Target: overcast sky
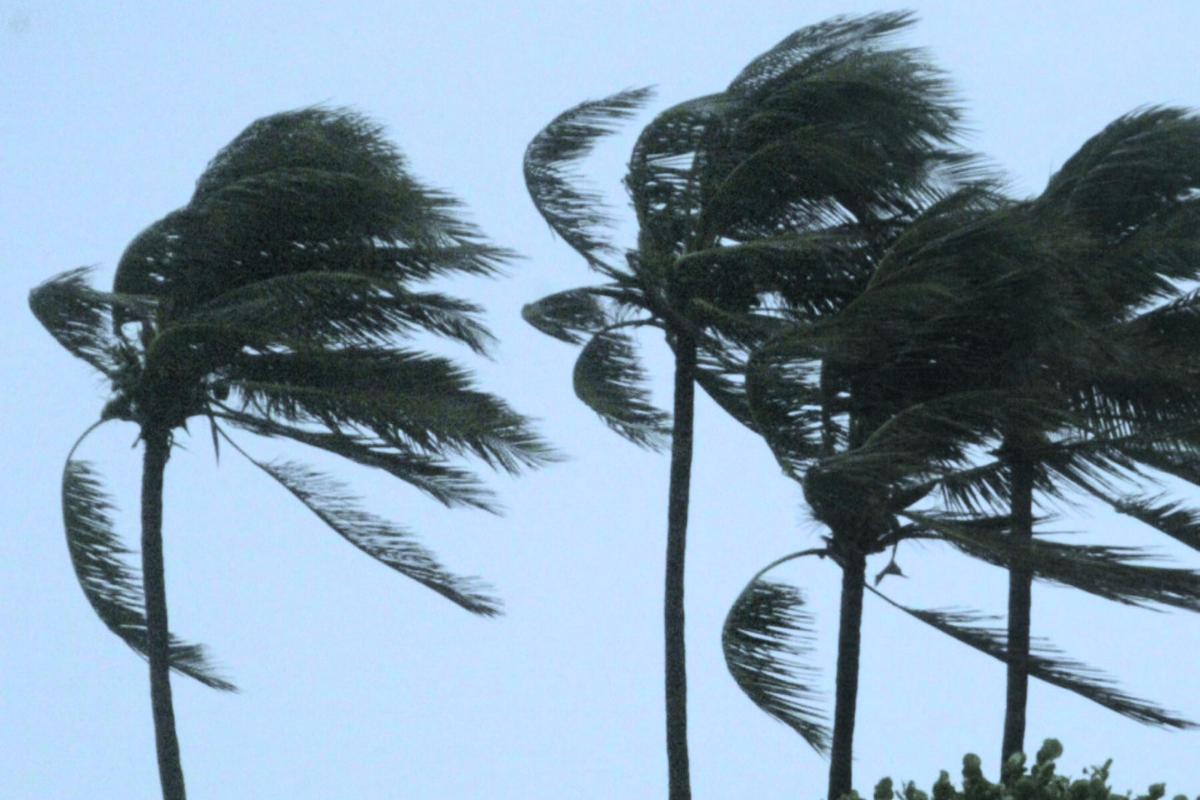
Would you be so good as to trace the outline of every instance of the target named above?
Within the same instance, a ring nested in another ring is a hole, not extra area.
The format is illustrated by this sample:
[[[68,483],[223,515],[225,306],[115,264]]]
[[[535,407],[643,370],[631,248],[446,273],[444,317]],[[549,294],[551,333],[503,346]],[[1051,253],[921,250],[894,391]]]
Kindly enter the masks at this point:
[[[659,95],[645,114],[588,165],[624,213],[619,181],[633,136],[657,109],[724,88],[744,64],[795,29],[837,14],[882,10],[873,4],[653,0],[457,2],[52,3],[0,1],[0,266],[5,274],[3,302],[6,535],[0,537],[0,798],[153,798],[158,790],[145,665],[92,613],[73,576],[62,532],[59,491],[62,462],[76,436],[98,416],[107,393],[95,374],[60,348],[28,313],[28,289],[57,272],[92,263],[106,288],[126,243],[145,226],[186,202],[206,161],[256,117],[319,102],[353,106],[385,124],[419,176],[458,195],[491,238],[526,255],[507,280],[456,282],[452,290],[483,303],[500,342],[493,364],[442,348],[478,368],[482,383],[534,417],[571,460],[520,480],[494,479],[507,515],[447,510],[405,486],[359,470],[340,469],[379,512],[411,527],[456,571],[484,576],[506,599],[507,616],[480,620],[354,550],[232,451],[217,465],[200,426],[168,465],[165,524],[168,594],[174,631],[208,645],[243,693],[228,696],[175,676],[176,713],[187,782],[192,798],[663,798],[667,787],[661,689],[661,595],[668,458],[640,451],[608,430],[572,395],[570,371],[577,351],[529,328],[518,316],[523,303],[594,280],[579,257],[551,234],[526,197],[520,163],[529,138],[567,106],[629,87],[656,83]],[[1010,172],[1016,194],[1034,194],[1085,139],[1139,104],[1200,105],[1200,16],[1194,0],[1059,2],[910,2],[922,19],[903,41],[928,47],[962,91],[977,147]],[[700,399],[687,583],[693,793],[698,798],[823,798],[827,763],[745,699],[726,672],[718,643],[722,618],[747,579],[773,558],[820,542],[797,485],[780,475],[765,446]],[[867,598],[854,784],[865,795],[883,774],[928,788],[942,768],[958,778],[963,753],[974,750],[996,777],[1005,679],[1002,666]],[[1038,586],[1033,628],[1138,694],[1200,719],[1200,618],[1136,611]],[[1064,774],[1112,757],[1119,791],[1166,779],[1168,793],[1200,794],[1200,734],[1148,730],[1068,693],[1033,683],[1027,746],[1053,735],[1065,741]],[[906,580],[891,578],[882,587],[914,605],[1004,611],[1004,574],[929,545],[899,551]],[[81,454],[105,471],[129,545],[135,545],[139,454],[133,427],[112,423],[90,438]],[[819,659],[831,694],[840,573],[828,562],[807,561],[777,572],[809,593],[821,628]],[[1055,529],[1086,531],[1091,541],[1167,545],[1136,526],[1086,506],[1061,510]],[[670,373],[663,342],[646,339],[647,360],[660,380]],[[235,437],[258,458],[283,453],[274,442]]]

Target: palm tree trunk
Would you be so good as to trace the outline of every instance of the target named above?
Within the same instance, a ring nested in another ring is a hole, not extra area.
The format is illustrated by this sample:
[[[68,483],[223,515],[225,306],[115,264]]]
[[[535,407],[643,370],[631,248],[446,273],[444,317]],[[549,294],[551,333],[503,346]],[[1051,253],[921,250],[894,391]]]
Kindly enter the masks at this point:
[[[1008,632],[1008,645],[1007,688],[1001,765],[1013,754],[1024,751],[1024,743],[1028,694],[1028,660],[1030,649],[1032,571],[1020,548],[1031,543],[1033,532],[1032,500],[1035,471],[1033,462],[1018,449],[1012,463],[1011,533],[1018,547],[1019,558],[1009,569]]]
[[[852,790],[852,749],[855,723],[858,683],[866,560],[865,555],[855,552],[843,556],[843,577],[841,595],[834,719],[827,800],[836,800]]]
[[[176,731],[169,673],[169,637],[162,538],[163,478],[170,448],[170,431],[168,427],[148,425],[142,431],[145,448],[142,489],[142,564],[145,593],[147,628],[147,652],[149,661],[152,709],[161,786],[164,800],[187,800]]]
[[[675,374],[673,428],[670,473],[664,607],[666,731],[669,775],[669,800],[687,800],[691,799],[687,732],[687,690],[685,636],[684,590],[685,559],[694,425],[694,375],[697,358],[697,341],[689,334],[680,334],[675,343],[676,370]]]

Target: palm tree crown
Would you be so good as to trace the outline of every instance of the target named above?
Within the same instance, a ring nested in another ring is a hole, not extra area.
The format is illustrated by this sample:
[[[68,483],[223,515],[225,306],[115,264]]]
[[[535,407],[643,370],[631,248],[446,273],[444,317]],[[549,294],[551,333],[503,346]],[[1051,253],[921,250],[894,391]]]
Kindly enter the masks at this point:
[[[1117,120],[1068,161],[1041,197],[1020,203],[1006,199],[995,182],[964,186],[927,210],[890,244],[859,295],[825,320],[800,319],[754,353],[748,379],[753,416],[787,472],[801,480],[814,515],[831,528],[830,546],[783,558],[827,554],[844,566],[849,555],[894,551],[881,575],[896,574],[895,547],[906,538],[943,538],[967,554],[1009,568],[1013,587],[1007,631],[974,612],[902,610],[1009,665],[1010,688],[1030,674],[1142,722],[1179,729],[1194,723],[1118,690],[1111,681],[1029,636],[1029,582],[1039,577],[1124,603],[1200,610],[1200,575],[1191,570],[1148,565],[1144,553],[1131,548],[1065,544],[1034,538],[1034,498],[1066,499],[1071,488],[1095,496],[1196,548],[1195,511],[1121,491],[1146,485],[1146,466],[1195,481],[1197,389],[1194,338],[1180,335],[1192,325],[1197,297],[1179,292],[1176,281],[1197,279],[1200,122],[1177,109],[1147,109]],[[810,631],[798,591],[763,579],[766,569],[753,579],[726,622],[726,649],[731,671],[756,702],[822,745],[809,672],[787,637]],[[1025,701],[1022,686],[1009,695],[1004,757],[1021,750]],[[940,496],[946,510],[917,505]]]
[[[378,125],[350,110],[313,107],[259,119],[222,150],[201,176],[190,203],[148,227],[131,242],[117,268],[113,293],[94,290],[83,268],[53,278],[31,292],[31,309],[57,341],[105,375],[114,392],[100,417],[136,423],[146,447],[146,475],[158,474],[157,492],[143,490],[143,555],[160,548],[146,513],[161,515],[161,476],[175,432],[197,416],[208,417],[214,448],[223,440],[242,453],[226,426],[306,444],[394,475],[444,504],[497,511],[492,494],[472,472],[454,463],[464,455],[513,474],[556,458],[521,415],[495,396],[476,389],[468,372],[448,359],[395,345],[394,340],[427,331],[485,354],[491,338],[474,304],[413,286],[435,276],[459,273],[493,275],[510,256],[461,218],[456,200],[417,181]],[[167,638],[160,562],[143,569],[148,591],[144,599],[140,575],[122,560],[126,552],[112,529],[107,498],[91,465],[74,457],[74,447],[64,469],[63,500],[68,545],[79,582],[101,621],[155,666],[154,638],[161,633],[164,664],[217,688],[233,688],[214,672],[198,647]],[[451,574],[403,528],[360,509],[344,486],[302,463],[252,460],[352,545],[476,614],[497,615],[501,605],[483,583]]]
[[[576,394],[619,433],[640,445],[658,448],[672,435],[671,485],[669,492],[666,596],[668,745],[672,800],[688,798],[682,597],[694,383],[745,426],[758,428],[747,404],[742,375],[749,352],[782,325],[779,309],[817,317],[849,301],[869,277],[871,262],[919,208],[941,195],[943,185],[973,171],[973,161],[954,147],[959,114],[945,80],[921,51],[887,46],[891,38],[914,21],[908,12],[837,18],[795,32],[749,64],[724,91],[683,102],[659,114],[638,136],[624,181],[639,223],[637,246],[618,259],[603,230],[610,220],[573,168],[594,142],[648,99],[647,90],[632,90],[567,110],[537,136],[526,153],[526,178],[534,203],[549,223],[608,282],[558,293],[526,306],[525,318],[545,333],[582,347],[574,372]],[[641,327],[660,328],[675,357],[674,413],[670,416],[651,405],[631,332]]]

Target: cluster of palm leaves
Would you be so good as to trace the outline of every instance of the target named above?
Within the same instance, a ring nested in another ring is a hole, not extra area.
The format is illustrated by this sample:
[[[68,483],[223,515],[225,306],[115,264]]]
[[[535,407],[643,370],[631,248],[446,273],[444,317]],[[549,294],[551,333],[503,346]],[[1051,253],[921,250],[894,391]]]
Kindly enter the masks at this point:
[[[1145,108],[1118,119],[1082,146],[1037,198],[1013,200],[995,170],[960,144],[961,116],[948,82],[924,52],[893,43],[915,18],[904,12],[839,18],[799,30],[750,63],[724,91],[678,104],[657,115],[637,138],[624,181],[639,225],[636,246],[622,250],[609,241],[613,218],[576,168],[597,143],[650,102],[649,89],[630,90],[568,109],[536,136],[524,157],[529,195],[547,222],[601,276],[600,283],[551,295],[525,307],[525,318],[539,330],[581,348],[574,372],[575,392],[610,428],[639,446],[671,452],[664,605],[666,733],[671,799],[690,798],[683,597],[695,386],[764,440],[826,530],[823,546],[784,555],[755,574],[730,609],[722,636],[729,672],[752,701],[830,757],[829,799],[849,792],[864,599],[868,593],[1005,664],[1009,681],[1001,752],[1010,773],[1023,750],[1027,681],[1031,675],[1150,725],[1193,727],[1187,719],[1123,692],[1110,679],[1030,636],[1031,582],[1042,579],[1129,605],[1200,610],[1200,573],[1156,564],[1135,548],[1064,543],[1046,538],[1051,505],[1090,496],[1194,549],[1200,549],[1200,513],[1154,485],[1163,474],[1200,485],[1200,296],[1180,288],[1200,278],[1200,117],[1172,108]],[[454,198],[418,183],[379,127],[352,111],[313,107],[257,120],[211,161],[188,204],[150,226],[128,245],[109,293],[90,287],[86,269],[64,273],[33,290],[30,305],[52,336],[107,379],[114,395],[68,455],[62,489],[68,546],[79,583],[102,621],[148,661],[163,797],[184,798],[168,670],[229,690],[202,650],[170,634],[162,560],[162,478],[178,431],[205,417],[213,440],[247,455],[226,428],[298,442],[389,473],[447,505],[495,510],[491,494],[458,457],[514,473],[555,458],[524,417],[474,385],[468,372],[447,359],[394,343],[425,331],[485,354],[490,340],[475,305],[413,285],[451,274],[491,275],[511,256],[462,219]],[[496,615],[500,603],[480,581],[451,574],[404,529],[361,509],[343,485],[303,463],[250,459],[351,544],[476,614]],[[901,543],[938,540],[1010,574],[1007,626],[972,610],[907,608],[879,593],[881,578],[898,573]],[[129,566],[97,471],[74,453],[96,424],[134,422],[144,447],[141,572]],[[833,725],[823,719],[809,640],[814,626],[801,589],[769,578],[774,566],[805,557],[827,559],[843,571]],[[653,405],[636,345],[642,329],[661,330],[675,360],[671,413]],[[888,565],[869,584],[866,558],[891,551]]]
[[[164,799],[185,797],[169,682],[171,668],[220,690],[234,688],[216,673],[202,650],[169,634],[162,556],[162,477],[176,433],[194,417],[208,417],[214,449],[224,442],[246,455],[226,431],[226,425],[269,438],[289,439],[391,474],[446,505],[496,511],[491,493],[472,472],[455,463],[465,455],[512,474],[555,458],[524,417],[498,398],[475,388],[469,372],[446,358],[396,346],[393,341],[427,331],[485,354],[491,337],[478,319],[481,308],[453,297],[412,286],[445,273],[492,275],[511,256],[462,219],[456,200],[417,181],[380,127],[355,112],[317,107],[266,117],[255,122],[218,154],[201,176],[191,201],[135,237],[118,265],[112,293],[90,287],[86,270],[74,270],[49,280],[31,293],[31,309],[59,343],[103,374],[114,391],[100,418],[135,423],[144,446],[141,575],[124,560],[128,553],[113,528],[109,501],[90,462],[68,455],[62,486],[67,543],[80,586],[103,623],[150,662],[153,709]],[[292,461],[260,461],[246,456],[355,547],[477,615],[498,615],[501,605],[485,583],[451,573],[405,529],[360,508],[345,486],[311,467]]]
[[[1194,723],[1125,693],[1096,672],[1029,638],[1030,583],[1044,579],[1123,603],[1200,610],[1200,573],[1151,564],[1139,549],[1048,542],[1037,512],[1052,501],[1087,494],[1193,548],[1200,549],[1200,515],[1171,496],[1146,494],[1158,474],[1200,482],[1196,324],[1200,298],[1178,287],[1200,276],[1200,118],[1175,108],[1147,108],[1120,118],[1083,146],[1036,199],[1011,200],[995,172],[958,144],[960,115],[946,81],[922,51],[895,47],[888,40],[914,21],[907,12],[838,18],[798,31],[749,64],[725,91],[682,103],[659,114],[637,137],[625,181],[639,225],[637,246],[622,253],[605,237],[611,218],[574,167],[596,142],[648,101],[647,90],[628,91],[569,109],[535,137],[526,154],[526,181],[537,210],[606,282],[549,296],[525,308],[528,321],[549,335],[582,347],[574,372],[576,393],[614,430],[639,445],[660,448],[672,434],[665,594],[667,736],[671,799],[688,798],[683,585],[694,384],[767,442],[786,474],[801,482],[813,517],[829,529],[823,547],[785,556],[755,575],[729,612],[723,638],[728,668],[749,698],[831,757],[829,798],[849,792],[861,625],[868,556],[890,550],[892,559],[877,579],[900,572],[895,553],[905,539],[936,539],[1009,572],[1011,586],[1007,629],[972,611],[897,608],[1006,664],[1009,678],[1002,756],[1006,760],[1023,749],[1027,679],[1033,675],[1147,724],[1188,728]],[[843,570],[834,726],[821,719],[806,639],[813,625],[799,589],[767,579],[771,567],[804,556],[826,557]],[[632,334],[639,328],[660,328],[675,357],[674,415],[652,407]]]

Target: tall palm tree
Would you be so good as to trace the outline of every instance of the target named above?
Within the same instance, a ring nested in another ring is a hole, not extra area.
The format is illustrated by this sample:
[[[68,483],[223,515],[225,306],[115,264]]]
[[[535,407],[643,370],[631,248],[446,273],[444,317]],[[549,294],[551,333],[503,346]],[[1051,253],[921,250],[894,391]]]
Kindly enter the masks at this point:
[[[1179,337],[1196,312],[1195,296],[1146,312],[1147,301],[1178,291],[1170,279],[1193,278],[1198,267],[1193,162],[1200,138],[1183,113],[1158,108],[1118,120],[1068,163],[1043,198],[1017,205],[997,199],[947,215],[945,204],[906,232],[885,256],[865,292],[825,325],[799,327],[760,352],[751,380],[751,407],[785,468],[802,479],[815,516],[832,528],[830,547],[805,554],[832,555],[845,567],[845,540],[879,553],[906,538],[938,536],[976,557],[1009,567],[1013,587],[1007,631],[988,630],[978,615],[904,610],[1007,663],[1010,675],[1004,759],[1021,750],[1027,674],[1033,674],[1145,723],[1188,728],[1193,723],[1129,696],[1042,645],[1031,653],[1028,585],[1037,576],[1135,606],[1154,603],[1200,611],[1200,583],[1195,572],[1143,565],[1136,549],[1049,544],[1033,538],[1035,491],[1055,498],[1071,487],[1093,494],[1194,547],[1199,543],[1192,513],[1169,503],[1113,495],[1114,487],[1140,476],[1136,465],[1195,464],[1196,351]],[[794,589],[760,581],[760,572],[731,612],[726,629],[727,658],[736,678],[760,705],[821,744],[808,674],[803,665],[789,664],[787,632],[806,634],[811,624]],[[937,488],[958,515],[910,509]],[[842,724],[843,650],[850,642],[840,638],[836,732]],[[848,763],[842,780],[831,780],[830,798],[849,790]],[[1106,227],[1078,218],[1090,214],[1120,221]],[[1074,208],[1062,197],[1064,184],[1081,199]],[[897,571],[894,558],[880,576]],[[990,447],[995,459],[978,461]]]
[[[1122,455],[1135,458],[1147,442],[1174,443],[1195,454],[1195,435],[1181,436],[1200,412],[1200,397],[1194,377],[1198,353],[1182,330],[1162,328],[1196,309],[1195,297],[1184,297],[1178,281],[1196,282],[1200,272],[1200,119],[1178,108],[1148,108],[1120,117],[1091,139],[1052,178],[1043,194],[1031,203],[1031,214],[1043,227],[1076,232],[1068,255],[1088,287],[1085,300],[1078,304],[1090,324],[1104,329],[1114,340],[1101,361],[1066,359],[1055,377],[1075,407],[1093,421],[1093,438],[1120,437],[1133,425],[1144,431]],[[1026,542],[1033,538],[1033,497],[1044,436],[1008,435],[1002,448],[1013,480],[1011,511],[1014,536]],[[1028,681],[1019,661],[1009,662],[1002,761],[1023,750]],[[1018,654],[1028,650],[1033,572],[1016,565],[1010,569],[1009,646]],[[1081,486],[1124,511],[1125,505],[1093,482]],[[1146,309],[1165,300],[1174,300],[1159,310]],[[1185,542],[1196,548],[1200,543],[1194,536]]]
[[[112,293],[89,287],[86,268],[63,273],[34,289],[29,300],[35,315],[63,346],[106,376],[114,393],[97,422],[75,443],[65,465],[62,491],[67,542],[78,581],[101,621],[150,663],[151,693],[163,797],[176,800],[186,797],[169,682],[170,668],[218,689],[232,690],[199,648],[169,634],[162,551],[163,474],[178,430],[198,415],[208,417],[215,449],[222,440],[245,455],[225,430],[227,425],[271,438],[287,438],[389,473],[447,505],[495,510],[491,494],[473,473],[453,463],[456,456],[472,456],[511,473],[544,464],[555,456],[523,418],[497,397],[475,389],[468,372],[448,359],[393,345],[392,339],[429,331],[484,354],[491,336],[477,318],[481,308],[444,294],[410,288],[424,279],[454,273],[491,275],[510,256],[460,217],[456,200],[415,180],[380,126],[349,110],[314,107],[260,118],[219,153],[201,176],[191,201],[135,237],[118,265]],[[501,604],[481,581],[452,575],[405,529],[360,509],[342,484],[299,462],[256,460],[247,456],[345,539],[370,556],[478,615],[497,615]],[[135,423],[144,446],[141,574],[126,564],[98,475],[74,453],[90,430],[111,419]]]
[[[738,420],[753,427],[739,373],[748,351],[778,326],[777,305],[803,308],[812,313],[853,296],[867,275],[862,262],[913,215],[948,171],[965,163],[952,146],[958,115],[944,79],[921,51],[887,46],[890,39],[915,21],[908,12],[837,18],[797,31],[749,64],[723,92],[686,101],[659,114],[638,136],[625,180],[639,224],[638,243],[619,261],[603,230],[612,220],[574,169],[598,139],[648,101],[648,90],[630,90],[567,110],[536,136],[525,155],[526,178],[532,199],[546,220],[608,282],[551,295],[525,307],[526,319],[547,334],[582,347],[574,372],[575,391],[611,428],[637,444],[658,450],[672,436],[664,602],[666,723],[670,798],[689,798],[684,625],[684,570],[695,383]],[[661,329],[674,356],[674,407],[671,416],[652,406],[630,332],[647,327]]]

